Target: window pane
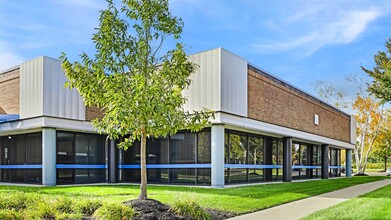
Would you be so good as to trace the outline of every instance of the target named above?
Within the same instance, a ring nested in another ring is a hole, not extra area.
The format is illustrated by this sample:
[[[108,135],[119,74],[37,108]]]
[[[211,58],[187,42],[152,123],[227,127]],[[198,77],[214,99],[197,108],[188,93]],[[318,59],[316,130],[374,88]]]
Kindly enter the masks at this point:
[[[41,169],[28,169],[27,171],[26,169],[27,181],[25,182],[34,183],[41,183],[42,181],[42,173]]]
[[[246,136],[243,135],[233,134],[231,132],[230,137],[230,164],[247,164],[247,140]]]
[[[42,137],[41,133],[37,133],[35,134],[28,134],[27,137],[27,144],[26,148],[27,154],[27,164],[41,164],[42,162]]]
[[[197,171],[198,181],[197,179],[198,184],[211,184],[211,169],[197,169]]]
[[[25,135],[20,135],[12,137],[11,142],[12,142],[11,153],[11,164],[24,164],[25,162],[25,152],[26,154],[25,148],[25,144],[26,138],[25,140]]]
[[[263,164],[263,147],[264,143],[263,142],[263,138],[250,136],[249,139],[249,164]]]
[[[171,164],[190,164],[195,163],[196,138],[196,134],[194,133],[180,133],[173,135],[170,139],[170,160]]]
[[[210,131],[204,131],[198,133],[198,155],[198,163],[204,163],[208,164],[211,163],[211,142]]]
[[[195,184],[195,179],[196,181],[195,174],[195,169],[170,169],[170,183],[182,183],[191,184]]]
[[[90,138],[89,140],[89,135],[79,134],[76,135],[75,148],[76,153],[75,156],[76,160],[75,161],[76,164],[88,164],[88,154],[89,144]]]
[[[60,164],[73,164],[74,162],[73,140],[74,135],[72,133],[58,132],[57,133],[57,163]]]

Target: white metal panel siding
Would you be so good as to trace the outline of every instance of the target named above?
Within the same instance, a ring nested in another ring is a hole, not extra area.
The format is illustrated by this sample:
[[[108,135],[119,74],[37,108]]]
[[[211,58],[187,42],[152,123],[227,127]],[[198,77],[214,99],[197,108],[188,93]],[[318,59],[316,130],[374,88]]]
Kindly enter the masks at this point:
[[[222,96],[221,101],[221,105],[222,111],[246,117],[248,116],[248,75],[247,71],[248,65],[247,61],[223,49],[221,51],[221,94]]]
[[[351,142],[352,144],[356,144],[357,140],[356,127],[357,123],[356,125],[356,120],[354,116],[351,116],[350,121],[351,125],[350,123],[350,132]]]
[[[187,99],[184,109],[191,112],[194,110],[200,110],[204,108],[210,109],[216,111],[220,111],[221,109],[221,48],[212,50],[196,54],[190,56],[189,59],[198,65],[198,67],[195,72],[190,76],[192,82],[188,89],[184,90],[183,94]]]
[[[20,65],[20,117],[21,119],[34,117],[43,115],[43,57],[40,57],[24,63]]]
[[[67,80],[61,67],[61,62],[58,60],[46,57],[44,57],[43,79],[44,85],[43,91],[44,103],[44,107],[43,109],[44,115],[49,116],[81,120],[85,120],[85,109],[82,98],[79,94],[75,89],[70,90],[70,89],[64,87],[64,84]]]

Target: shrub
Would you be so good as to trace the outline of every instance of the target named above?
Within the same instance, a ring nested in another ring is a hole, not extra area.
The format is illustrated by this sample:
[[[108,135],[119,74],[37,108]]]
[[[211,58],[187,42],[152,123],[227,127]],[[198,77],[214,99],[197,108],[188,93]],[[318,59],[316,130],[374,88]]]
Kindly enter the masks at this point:
[[[191,217],[198,220],[210,220],[211,218],[208,212],[206,211],[195,202],[190,200],[178,200],[171,206],[171,210],[177,214],[184,217],[190,216]]]
[[[26,219],[55,219],[59,213],[55,207],[50,204],[50,202],[41,202],[34,208],[30,209],[26,211],[25,216]]]
[[[76,201],[74,204],[74,210],[75,212],[83,214],[87,216],[91,216],[96,210],[102,206],[102,202],[100,200],[92,199],[88,199],[86,200]]]
[[[56,220],[78,220],[83,219],[83,215],[80,213],[61,213],[56,216]]]
[[[74,205],[73,200],[70,199],[66,197],[58,197],[53,203],[53,207],[61,213],[72,213],[73,211],[73,207]]]
[[[133,218],[134,214],[134,210],[131,208],[121,203],[105,203],[107,204],[103,204],[100,208],[96,210],[93,216],[97,218],[97,219],[112,220],[129,220]]]
[[[13,209],[12,210],[6,209],[2,209],[4,210],[0,210],[0,219],[3,220],[22,220],[22,214],[19,212]]]
[[[6,193],[1,193],[0,196],[0,209],[14,209],[18,211],[23,210],[27,208],[31,205],[41,200],[41,197],[34,195],[34,198],[33,196],[26,193],[20,192],[10,192]]]

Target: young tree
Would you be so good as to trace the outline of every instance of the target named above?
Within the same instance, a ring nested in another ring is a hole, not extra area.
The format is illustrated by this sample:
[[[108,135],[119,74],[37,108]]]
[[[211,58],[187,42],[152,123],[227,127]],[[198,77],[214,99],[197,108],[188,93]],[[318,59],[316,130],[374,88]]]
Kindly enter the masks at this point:
[[[372,155],[383,160],[384,164],[384,170],[388,169],[387,168],[387,162],[391,156],[391,123],[390,112],[385,113],[385,120],[384,125],[375,144],[374,149],[372,153]]]
[[[180,129],[200,130],[204,126],[208,124],[209,117],[213,115],[213,112],[206,110],[195,112],[185,112],[182,106],[187,101],[182,95],[182,90],[190,85],[189,75],[194,71],[195,65],[188,60],[182,44],[178,42],[183,26],[182,20],[170,14],[168,0],[123,0],[120,9],[111,0],[107,0],[108,9],[101,11],[99,28],[92,38],[96,48],[96,54],[92,57],[83,52],[80,56],[83,62],[70,62],[64,53],[61,57],[62,66],[69,81],[66,85],[71,88],[76,88],[84,99],[86,105],[95,105],[104,112],[103,119],[91,122],[99,131],[106,133],[110,139],[117,139],[121,137],[127,137],[119,144],[120,148],[126,149],[131,146],[135,140],[141,140],[141,182],[139,199],[147,199],[146,146],[146,138],[151,137],[163,137],[174,134]],[[167,52],[162,49],[167,43],[169,39],[177,44],[175,48]]]
[[[371,97],[364,97],[358,96],[353,106],[354,109],[357,110],[355,116],[357,123],[357,134],[358,140],[356,146],[355,153],[355,157],[358,174],[362,174],[365,173],[367,162],[368,157],[374,146],[381,132],[381,129],[384,123],[384,112],[383,105]]]
[[[385,42],[386,51],[380,51],[374,56],[375,66],[372,70],[367,69],[363,67],[361,67],[367,74],[373,78],[373,82],[369,85],[368,90],[378,98],[385,102],[391,101],[391,37]]]
[[[354,75],[346,78],[347,83],[353,83],[356,88],[353,94],[348,94],[342,90],[336,89],[330,82],[319,81],[315,84],[315,88],[321,97],[328,99],[332,103],[340,108],[352,109],[357,123],[356,133],[358,138],[355,147],[354,156],[359,175],[365,173],[368,157],[377,142],[382,127],[384,124],[384,113],[385,115],[384,105],[366,91],[366,86],[367,82],[362,78],[356,75]]]

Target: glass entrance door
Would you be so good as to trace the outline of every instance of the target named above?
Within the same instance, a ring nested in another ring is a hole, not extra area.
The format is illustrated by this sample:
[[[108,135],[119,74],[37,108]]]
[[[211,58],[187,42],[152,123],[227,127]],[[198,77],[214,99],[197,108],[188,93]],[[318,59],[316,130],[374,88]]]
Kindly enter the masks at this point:
[[[10,146],[11,142],[8,138],[4,137],[0,138],[0,161],[1,165],[9,165],[10,163]],[[4,182],[10,182],[10,171],[11,170],[2,168],[0,169],[1,181]]]

